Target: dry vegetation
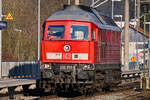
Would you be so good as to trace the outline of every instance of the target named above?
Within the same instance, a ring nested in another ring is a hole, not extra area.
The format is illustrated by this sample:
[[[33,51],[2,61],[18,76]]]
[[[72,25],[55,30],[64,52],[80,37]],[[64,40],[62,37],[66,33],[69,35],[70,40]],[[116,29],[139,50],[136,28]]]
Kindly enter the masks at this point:
[[[6,15],[10,12],[12,15],[14,19],[13,21],[7,21],[8,25],[7,29],[3,30],[2,37],[3,35],[2,44],[3,45],[2,50],[3,60],[36,60],[37,58],[37,23],[38,5],[37,7],[38,0],[2,0],[3,4],[3,14]],[[67,0],[41,0],[41,34],[42,32],[42,26],[44,22],[45,19],[53,13],[57,11],[58,10],[63,8],[64,4],[67,4]],[[71,0],[71,4],[75,3],[73,2],[75,1]],[[83,0],[81,0],[82,3]],[[5,20],[5,18],[2,19]]]
[[[14,19],[13,21],[7,21],[8,23],[8,28],[3,30],[2,36],[3,36],[2,42],[3,48],[2,46],[3,60],[36,60],[37,58],[37,15],[38,10],[37,6],[38,0],[2,0],[3,4],[3,14],[6,15],[10,12],[13,15]],[[67,3],[68,0],[41,0],[41,34],[42,32],[42,26],[44,22],[45,19],[53,13],[60,9],[62,9],[64,4],[68,4]],[[99,7],[99,9],[103,12],[109,13],[111,16],[111,1],[110,1],[104,5]],[[90,5],[92,0],[80,0],[81,4],[88,5]],[[71,4],[74,4],[74,0],[71,0]],[[2,19],[5,20],[5,18]]]
[[[8,25],[8,28],[4,30],[3,31],[2,35],[3,35],[2,43],[3,47],[2,49],[3,55],[3,60],[36,60],[37,58],[37,11],[38,13],[37,2],[39,0],[2,0],[3,2],[3,14],[6,15],[10,12],[13,15],[14,19],[13,21],[7,21]],[[41,0],[41,27],[46,18],[56,11],[62,8],[64,7],[62,6],[66,3],[65,1],[67,0]],[[2,19],[5,20],[5,19],[6,18]]]

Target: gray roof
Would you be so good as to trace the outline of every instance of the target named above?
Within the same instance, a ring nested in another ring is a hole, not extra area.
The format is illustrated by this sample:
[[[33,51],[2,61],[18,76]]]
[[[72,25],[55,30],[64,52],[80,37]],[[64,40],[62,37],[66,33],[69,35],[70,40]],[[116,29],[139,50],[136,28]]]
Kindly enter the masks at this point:
[[[50,20],[71,20],[86,21],[90,21],[97,25],[99,28],[104,29],[116,31],[121,31],[121,30],[114,22],[111,18],[102,14],[101,14],[95,9],[88,7],[82,6],[78,6],[72,5],[74,6],[69,6],[65,8],[62,10],[58,11],[50,16],[51,17],[48,17],[47,21]]]

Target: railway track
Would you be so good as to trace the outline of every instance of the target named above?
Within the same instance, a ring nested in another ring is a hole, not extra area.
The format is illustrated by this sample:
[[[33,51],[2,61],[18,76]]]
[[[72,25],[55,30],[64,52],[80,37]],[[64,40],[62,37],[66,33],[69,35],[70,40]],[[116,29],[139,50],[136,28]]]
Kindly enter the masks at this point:
[[[129,90],[131,92],[135,91],[132,89],[136,88],[140,88],[140,76],[142,72],[140,71],[135,71],[135,73],[132,71],[126,71],[128,72],[123,72],[122,75],[122,79],[121,77],[122,83],[117,86],[118,87],[113,87],[108,91],[100,91],[95,93],[91,96],[87,96],[75,93],[74,96],[66,96],[66,97],[58,95],[60,96],[53,96],[55,95],[42,97],[41,96],[40,100],[46,100],[44,99],[53,100],[92,100],[88,98],[91,98],[99,96],[103,96],[108,95],[114,93],[124,92],[128,91],[129,94]],[[134,92],[134,95],[138,95],[137,91],[135,94]],[[130,94],[128,98],[133,96],[131,95]],[[68,93],[67,95],[69,95]],[[124,96],[123,98],[125,98]],[[94,98],[93,100],[95,100]]]
[[[50,93],[46,93],[40,94],[40,93],[37,89],[33,90],[29,90],[28,93],[29,91],[29,96],[23,96],[22,93],[24,92],[20,92],[19,95],[21,95],[16,97],[22,100],[29,99],[36,99],[38,98],[40,100],[69,100],[67,99],[72,100],[79,100],[86,99],[97,96],[106,95],[110,94],[111,93],[115,93],[125,91],[127,91],[134,88],[139,88],[140,84],[139,81],[140,83],[140,78],[141,72],[133,73],[126,72],[128,73],[123,73],[122,76],[122,83],[117,86],[118,87],[113,87],[108,91],[102,91],[102,90],[98,92],[92,93],[92,96],[90,93],[90,96],[81,95],[79,92],[67,93],[62,94],[54,95]],[[3,96],[2,96],[3,98],[5,97]],[[1,96],[0,98],[1,100]],[[46,95],[43,95],[44,94]]]
[[[132,72],[127,71],[129,72],[124,72],[122,75],[122,83],[120,84],[116,87],[112,87],[110,90],[106,91],[101,91],[97,92],[92,95],[88,96],[82,95],[79,93],[73,93],[73,94],[72,96],[69,95],[72,94],[72,93],[67,93],[67,96],[64,96],[64,94],[62,95],[57,95],[59,96],[54,95],[41,97],[40,100],[92,100],[90,99],[88,98],[91,98],[99,96],[103,96],[107,95],[106,96],[113,93],[114,94],[125,92],[130,93],[128,92],[132,92],[133,94],[134,95],[127,95],[129,96],[128,98],[139,94],[139,92],[138,92],[133,93],[134,91],[134,88],[138,88],[136,89],[140,88],[140,78],[141,72],[138,72],[138,71],[135,73],[134,74],[132,70]],[[126,96],[122,97],[123,98],[126,98],[124,97]],[[92,99],[94,100],[95,100],[97,99]],[[125,99],[121,99],[123,100]]]
[[[70,94],[66,94],[69,96],[59,96],[61,95],[57,96],[55,95],[54,97],[54,95],[42,97],[38,99],[41,100],[100,100],[98,99],[93,99],[91,98],[103,97],[105,96],[114,94],[115,95],[127,92],[127,93],[132,92],[132,94],[134,90],[132,89],[136,87],[136,89],[139,85],[139,82],[135,82],[133,83],[129,83],[125,85],[125,84],[120,85],[116,87],[110,88],[112,89],[108,91],[104,91],[98,92],[91,96],[87,96],[79,94],[74,94],[74,98],[73,96],[70,96]],[[134,95],[138,95],[138,92],[135,92]],[[124,98],[125,98],[125,96],[121,97]],[[131,94],[130,96],[132,96]],[[102,100],[104,100],[103,98]],[[106,100],[108,100],[107,98]],[[114,100],[116,100],[115,98]]]
[[[21,94],[16,94],[15,98],[17,98],[14,100],[37,100],[35,99],[42,100],[85,100],[83,99],[88,100],[92,100],[88,98],[93,98],[99,96],[104,96],[109,95],[113,93],[114,95],[114,93],[118,93],[128,91],[134,88],[139,86],[139,83],[137,82],[135,83],[123,85],[117,86],[119,87],[114,87],[109,91],[98,92],[91,96],[88,96],[82,95],[79,93],[74,93],[76,92],[72,93],[62,94],[54,95],[50,93],[43,93],[42,95],[38,95],[39,93],[37,94],[38,91],[36,90],[30,90],[30,93],[33,93],[28,96],[23,96],[22,92],[19,93]],[[5,100],[7,99],[2,99]],[[6,98],[8,98],[7,96]]]

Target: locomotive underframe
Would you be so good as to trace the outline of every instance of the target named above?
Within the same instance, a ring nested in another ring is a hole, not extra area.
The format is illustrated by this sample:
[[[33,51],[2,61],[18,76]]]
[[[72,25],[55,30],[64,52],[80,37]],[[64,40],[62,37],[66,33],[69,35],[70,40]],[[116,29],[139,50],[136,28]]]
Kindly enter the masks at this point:
[[[120,80],[121,78],[121,69],[120,64],[67,64],[51,63],[47,63],[50,64],[49,68],[42,68],[41,71],[41,80],[39,80],[39,87],[44,89],[55,90],[59,89],[59,91],[62,90],[70,90],[72,89],[77,90],[81,91],[79,90],[85,91],[85,87],[87,89],[95,88],[95,89],[113,86],[115,86],[121,82]],[[85,66],[90,66],[90,68],[85,69]]]

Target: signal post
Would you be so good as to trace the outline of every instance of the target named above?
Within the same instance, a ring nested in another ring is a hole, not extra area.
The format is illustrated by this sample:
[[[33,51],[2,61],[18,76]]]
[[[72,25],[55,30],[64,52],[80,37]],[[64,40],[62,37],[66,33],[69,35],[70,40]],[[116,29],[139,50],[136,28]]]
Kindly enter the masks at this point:
[[[0,79],[2,76],[2,68],[1,64],[2,60],[2,33],[0,29]],[[0,22],[2,19],[2,0],[0,0]]]
[[[150,67],[150,32],[149,35],[149,49],[148,47],[149,51],[148,54],[149,52],[148,56],[149,54],[148,64],[146,64],[146,60],[145,55],[146,54],[145,51],[145,44],[146,40],[144,36],[144,56],[143,59],[144,57],[143,71],[143,76],[141,78],[140,84],[141,82],[140,87],[141,88],[142,88],[144,93],[146,93],[146,90],[149,89],[150,89],[150,73],[149,75]],[[144,11],[144,15],[143,13],[144,19],[144,33],[146,36],[146,16],[149,12],[148,9],[149,11],[148,4],[143,4],[143,7],[142,7]],[[149,70],[146,70],[147,69]]]
[[[129,29],[128,31],[129,25],[129,0],[125,0],[125,57],[124,55],[125,59],[124,57],[125,62],[124,67],[125,67],[125,71],[128,71],[129,69],[129,32],[128,34]]]

